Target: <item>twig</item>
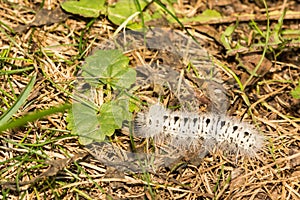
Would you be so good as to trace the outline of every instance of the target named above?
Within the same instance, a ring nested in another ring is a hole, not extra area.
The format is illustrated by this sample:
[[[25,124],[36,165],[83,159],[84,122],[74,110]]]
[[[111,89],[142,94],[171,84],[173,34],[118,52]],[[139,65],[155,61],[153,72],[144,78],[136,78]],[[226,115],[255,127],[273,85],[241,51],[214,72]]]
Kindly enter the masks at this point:
[[[207,21],[187,22],[183,22],[183,24],[188,25],[194,25],[192,26],[200,25],[209,24],[207,25],[216,24],[233,23],[237,21],[242,22],[247,22],[252,20],[257,21],[266,21],[267,19],[265,14],[241,14],[243,15],[238,15],[225,17],[219,18],[211,18],[213,19]],[[284,19],[287,20],[291,20],[300,19],[300,12],[294,11],[287,11],[285,16]],[[269,20],[278,20],[282,14],[280,11],[274,11],[269,13]]]

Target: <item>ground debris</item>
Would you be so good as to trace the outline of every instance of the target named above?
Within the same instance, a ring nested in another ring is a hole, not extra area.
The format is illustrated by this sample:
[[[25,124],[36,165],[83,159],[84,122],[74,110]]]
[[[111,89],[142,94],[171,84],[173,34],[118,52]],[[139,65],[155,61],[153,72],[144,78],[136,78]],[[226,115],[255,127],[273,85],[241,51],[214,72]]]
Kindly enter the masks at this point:
[[[31,27],[37,26],[48,25],[61,22],[65,20],[69,17],[69,14],[67,14],[59,7],[58,7],[53,10],[44,9],[44,8],[38,11],[36,14],[35,20],[31,23],[23,25],[20,25],[15,28],[15,32],[20,33],[24,32],[25,31]]]
[[[63,170],[64,168],[68,166],[73,162],[77,160],[81,159],[88,155],[88,153],[79,153],[70,158],[59,159],[55,160],[49,160],[45,163],[48,164],[49,164],[49,166],[47,170],[39,175],[28,181],[21,181],[23,182],[14,181],[0,182],[0,186],[1,185],[5,188],[7,188],[13,190],[19,190],[19,187],[33,184],[45,178],[57,175],[59,171]]]

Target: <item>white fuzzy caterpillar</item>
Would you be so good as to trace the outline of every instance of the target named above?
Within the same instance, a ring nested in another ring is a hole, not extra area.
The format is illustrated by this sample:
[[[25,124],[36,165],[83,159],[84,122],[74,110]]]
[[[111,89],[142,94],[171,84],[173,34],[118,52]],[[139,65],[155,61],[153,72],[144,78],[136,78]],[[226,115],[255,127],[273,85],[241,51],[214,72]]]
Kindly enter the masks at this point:
[[[240,153],[244,155],[253,156],[262,146],[264,138],[258,133],[253,126],[247,123],[238,121],[230,117],[222,115],[218,115],[213,113],[204,113],[200,115],[196,113],[179,112],[173,112],[164,108],[163,106],[157,104],[150,106],[148,113],[139,113],[135,121],[135,135],[145,138],[153,138],[158,142],[171,143],[171,144],[180,148],[193,149],[205,148],[207,150],[211,150],[215,146],[221,149],[236,153]]]
[[[124,150],[113,143],[109,142],[93,143],[86,146],[87,150],[98,160],[108,166],[112,166],[122,171],[140,173],[146,171],[153,172],[157,170],[161,167],[170,167],[183,157],[199,155],[195,159],[202,158],[207,150],[212,150],[214,146],[232,153],[240,153],[247,156],[254,156],[262,146],[264,138],[257,132],[253,126],[247,123],[238,121],[230,117],[212,113],[206,113],[200,114],[189,112],[171,111],[158,104],[151,105],[148,112],[139,112],[135,120],[135,134],[140,137],[147,138],[153,138],[155,142],[159,147],[162,143],[163,148],[159,149],[158,151],[146,153],[135,153]]]

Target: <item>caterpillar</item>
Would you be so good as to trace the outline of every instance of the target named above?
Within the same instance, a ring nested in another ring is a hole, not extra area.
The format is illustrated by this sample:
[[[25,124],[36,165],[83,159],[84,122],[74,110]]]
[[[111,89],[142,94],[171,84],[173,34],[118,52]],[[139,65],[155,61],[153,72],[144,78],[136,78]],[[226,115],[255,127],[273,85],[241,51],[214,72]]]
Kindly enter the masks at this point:
[[[199,153],[196,159],[204,157],[203,150],[211,150],[215,147],[234,153],[240,153],[246,156],[254,156],[261,148],[264,141],[264,137],[260,135],[252,125],[245,122],[241,122],[231,117],[213,113],[204,113],[200,114],[191,112],[172,111],[159,104],[154,104],[149,107],[149,112],[139,112],[134,122],[135,127],[134,132],[135,136],[145,138],[153,138],[156,144],[159,146],[164,143],[166,148],[170,148],[166,151],[161,151],[149,153],[135,153],[127,151],[108,141],[97,143],[93,143],[86,146],[86,149],[98,160],[108,166],[111,166],[125,172],[130,172],[141,173],[145,171],[153,172],[162,167],[170,167],[175,163],[183,156],[187,153],[191,155],[195,152]]]
[[[149,111],[144,113],[142,112],[138,114],[135,120],[135,135],[144,138],[153,138],[158,143],[168,143],[178,147],[178,148],[191,149],[195,149],[204,148],[211,151],[214,146],[215,147],[235,153],[240,153],[244,155],[253,156],[262,146],[264,139],[256,130],[253,126],[245,122],[241,122],[229,116],[212,113],[204,113],[200,114],[191,112],[171,111],[158,104],[150,106]]]

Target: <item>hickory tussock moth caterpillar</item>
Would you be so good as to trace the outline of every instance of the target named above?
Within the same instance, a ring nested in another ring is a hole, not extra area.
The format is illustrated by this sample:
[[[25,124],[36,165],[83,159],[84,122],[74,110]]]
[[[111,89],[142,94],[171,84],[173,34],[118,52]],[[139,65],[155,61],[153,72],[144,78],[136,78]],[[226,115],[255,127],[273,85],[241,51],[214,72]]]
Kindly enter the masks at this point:
[[[200,114],[188,112],[183,112],[179,111],[175,112],[166,109],[162,106],[158,104],[150,106],[149,111],[145,113],[139,113],[135,121],[135,135],[146,138],[152,137],[159,142],[168,142],[180,148],[191,149],[196,149],[200,147],[196,145],[203,145],[199,148],[204,148],[211,151],[212,147],[217,147],[224,150],[229,150],[229,152],[240,153],[244,155],[253,156],[262,147],[263,139],[251,124],[245,123],[224,115],[219,115],[212,113],[206,113]]]

